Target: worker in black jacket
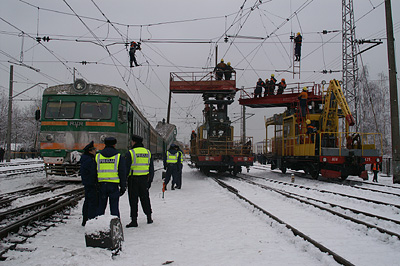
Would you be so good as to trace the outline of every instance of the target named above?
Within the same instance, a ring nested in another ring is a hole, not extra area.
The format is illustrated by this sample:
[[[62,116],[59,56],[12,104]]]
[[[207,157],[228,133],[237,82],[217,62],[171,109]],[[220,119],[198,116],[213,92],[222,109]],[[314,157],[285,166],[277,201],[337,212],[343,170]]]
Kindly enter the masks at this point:
[[[149,224],[153,223],[151,205],[149,195],[149,191],[154,175],[154,166],[153,159],[149,150],[145,148],[142,142],[143,138],[137,135],[132,135],[131,140],[131,149],[126,154],[126,160],[127,170],[129,174],[128,177],[128,194],[131,213],[130,212],[131,222],[125,227],[137,227],[138,225],[137,221],[138,213],[138,205],[139,197],[143,211],[147,217],[147,223]]]
[[[120,217],[119,206],[119,198],[126,192],[126,171],[125,158],[118,151],[115,147],[117,140],[113,137],[108,137],[104,139],[105,147],[100,153],[96,154],[97,174],[98,179],[100,196],[99,199],[99,215],[104,215],[107,203],[109,199],[110,211],[111,215]]]
[[[85,193],[85,197],[82,211],[83,217],[82,226],[85,226],[87,220],[95,218],[97,214],[98,204],[97,178],[96,161],[95,163],[96,148],[92,140],[89,144],[84,147],[84,152],[80,160],[80,171],[82,182],[84,186]]]

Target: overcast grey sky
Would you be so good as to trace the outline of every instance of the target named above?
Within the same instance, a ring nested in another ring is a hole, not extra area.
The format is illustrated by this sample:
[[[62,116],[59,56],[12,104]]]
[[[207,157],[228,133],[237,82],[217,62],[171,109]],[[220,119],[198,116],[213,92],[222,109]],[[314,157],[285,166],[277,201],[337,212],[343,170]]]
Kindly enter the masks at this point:
[[[37,82],[44,82],[53,85],[73,82],[72,69],[76,68],[76,76],[83,78],[89,82],[116,86],[125,89],[152,124],[166,117],[170,72],[208,72],[215,63],[215,47],[218,43],[218,60],[223,59],[237,69],[237,87],[254,87],[259,76],[264,79],[274,73],[278,80],[285,78],[287,83],[298,82],[318,82],[335,78],[341,80],[341,73],[321,74],[322,70],[341,71],[341,29],[342,9],[340,0],[273,0],[269,1],[223,0],[190,1],[186,0],[154,0],[150,1],[114,0],[1,0],[0,16],[0,91],[8,94],[10,62],[21,62],[41,72],[18,65],[14,66],[14,89],[17,94]],[[359,64],[367,65],[374,80],[380,72],[388,74],[387,63],[384,0],[354,0],[357,39],[382,39],[385,43],[362,54]],[[202,120],[203,101],[200,95],[173,95],[171,122],[178,126],[178,139],[188,141],[190,133]],[[265,138],[264,116],[268,117],[283,109],[246,109],[255,115],[248,119],[247,134],[259,141]],[[303,32],[301,79],[281,70],[290,70],[292,45],[289,38],[291,33]],[[141,67],[130,69],[128,53],[123,43],[132,40],[142,41],[142,50],[136,54]],[[393,20],[396,38],[400,28],[400,1],[392,1]],[[232,122],[239,118],[241,109],[237,101],[229,107]],[[24,94],[21,98],[41,97],[42,89],[38,87]],[[267,39],[231,38],[224,42],[225,33],[231,36],[242,36],[261,37]],[[49,36],[52,40],[39,43],[34,39],[38,37]],[[239,134],[240,124],[235,122],[235,135]],[[322,30],[338,31],[323,35]],[[400,52],[397,46],[397,60]],[[361,49],[369,47],[364,44]],[[82,61],[89,62],[83,66]]]

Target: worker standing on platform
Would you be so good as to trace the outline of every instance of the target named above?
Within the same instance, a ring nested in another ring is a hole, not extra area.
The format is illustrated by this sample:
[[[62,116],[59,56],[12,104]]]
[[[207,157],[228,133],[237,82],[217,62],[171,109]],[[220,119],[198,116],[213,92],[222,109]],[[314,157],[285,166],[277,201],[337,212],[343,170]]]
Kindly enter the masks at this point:
[[[137,50],[141,50],[141,46],[140,48],[141,43],[140,42],[136,43],[137,42],[132,41],[130,45],[129,56],[130,54],[130,67],[133,67],[133,61],[135,64],[135,66],[139,66],[139,64],[137,63],[135,55],[136,51]]]
[[[256,86],[254,93],[254,97],[257,98],[257,97],[261,97],[262,92],[262,88],[265,87],[265,83],[263,82],[261,78],[259,78],[257,83]]]
[[[280,83],[278,85],[277,95],[279,94],[283,94],[283,92],[286,87],[287,86],[284,78],[282,78]]]
[[[232,63],[228,62],[224,73],[225,75],[225,80],[230,80],[232,76],[232,73],[236,72],[235,71],[231,65],[231,64]]]
[[[308,96],[307,89],[307,87],[304,87],[302,92],[300,94],[298,98],[300,102],[301,114],[302,117],[306,117],[307,100]]]
[[[297,34],[297,35],[294,40],[295,44],[295,61],[300,61],[301,53],[302,37],[299,31]]]
[[[227,65],[225,64],[223,59],[221,59],[221,62],[217,64],[215,68],[214,69],[214,70],[216,77],[217,80],[222,80],[222,79],[224,75],[225,70],[227,69]]]
[[[264,97],[267,97],[269,92],[269,81],[270,80],[266,79],[264,85],[265,90],[264,91]]]
[[[271,74],[271,77],[269,83],[269,95],[274,95],[274,92],[277,80],[275,79],[274,74]]]

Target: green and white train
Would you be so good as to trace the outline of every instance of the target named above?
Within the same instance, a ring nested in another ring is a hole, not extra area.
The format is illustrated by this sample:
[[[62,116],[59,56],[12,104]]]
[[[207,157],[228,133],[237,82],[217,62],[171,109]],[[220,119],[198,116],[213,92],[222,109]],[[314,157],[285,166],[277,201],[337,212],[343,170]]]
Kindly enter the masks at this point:
[[[41,119],[40,152],[45,164],[47,175],[64,176],[79,176],[79,161],[82,150],[90,141],[94,141],[96,147],[100,150],[104,148],[103,139],[111,136],[117,139],[116,148],[123,154],[128,151],[131,135],[136,134],[143,137],[143,143],[151,152],[154,158],[161,158],[166,150],[176,137],[176,126],[161,121],[157,126],[157,130],[153,128],[149,122],[143,115],[125,91],[119,88],[107,85],[89,84],[80,78],[72,84],[65,84],[53,86],[46,89],[43,94],[42,113],[36,117]]]

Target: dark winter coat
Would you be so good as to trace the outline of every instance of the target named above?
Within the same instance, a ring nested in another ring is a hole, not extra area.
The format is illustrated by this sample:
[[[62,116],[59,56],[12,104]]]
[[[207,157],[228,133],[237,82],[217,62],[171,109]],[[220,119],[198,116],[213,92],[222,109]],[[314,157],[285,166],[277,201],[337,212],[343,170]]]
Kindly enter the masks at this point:
[[[92,154],[88,153],[84,153],[81,158],[80,161],[81,167],[80,165],[80,170],[82,182],[84,186],[93,186],[97,184],[97,169],[96,165],[95,158]]]

